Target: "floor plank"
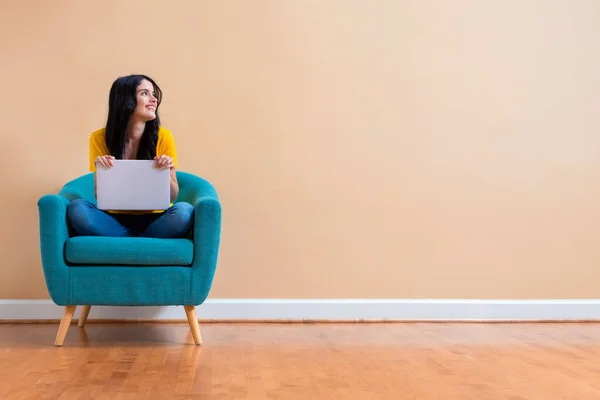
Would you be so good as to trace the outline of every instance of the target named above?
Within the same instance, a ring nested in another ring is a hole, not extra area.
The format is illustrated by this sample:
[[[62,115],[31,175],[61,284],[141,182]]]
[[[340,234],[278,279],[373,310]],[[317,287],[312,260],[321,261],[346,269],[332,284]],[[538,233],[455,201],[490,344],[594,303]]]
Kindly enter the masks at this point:
[[[600,324],[445,324],[441,323],[351,324],[201,324],[204,347],[194,346],[188,324],[87,324],[84,328],[70,327],[62,348],[52,345],[58,324],[32,324],[0,325],[0,399],[320,399],[478,399],[544,399],[600,399]]]

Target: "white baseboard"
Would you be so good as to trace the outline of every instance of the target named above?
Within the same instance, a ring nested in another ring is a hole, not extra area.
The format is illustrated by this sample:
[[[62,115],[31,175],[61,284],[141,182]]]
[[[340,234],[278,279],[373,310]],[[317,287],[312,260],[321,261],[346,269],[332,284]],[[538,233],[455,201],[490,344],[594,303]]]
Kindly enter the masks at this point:
[[[319,299],[315,300],[261,299],[209,299],[196,309],[199,320],[272,321],[469,321],[600,321],[600,300],[475,300],[383,299],[379,300],[365,299],[343,299],[339,300]],[[89,316],[89,320],[151,320],[164,321],[175,320],[182,321],[186,319],[183,307],[120,307],[94,306]],[[0,300],[0,320],[57,320],[61,318],[63,308],[55,305],[51,300]],[[76,311],[75,318],[80,314]]]

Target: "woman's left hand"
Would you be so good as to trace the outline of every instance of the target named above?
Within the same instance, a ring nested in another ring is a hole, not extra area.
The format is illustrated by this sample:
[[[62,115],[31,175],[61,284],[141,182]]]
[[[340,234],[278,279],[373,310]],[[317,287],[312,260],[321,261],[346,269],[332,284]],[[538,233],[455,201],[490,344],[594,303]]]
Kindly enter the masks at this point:
[[[174,167],[174,162],[172,158],[166,155],[162,155],[160,156],[156,156],[154,159],[156,163],[157,164],[155,164],[157,168],[169,168],[169,169]]]

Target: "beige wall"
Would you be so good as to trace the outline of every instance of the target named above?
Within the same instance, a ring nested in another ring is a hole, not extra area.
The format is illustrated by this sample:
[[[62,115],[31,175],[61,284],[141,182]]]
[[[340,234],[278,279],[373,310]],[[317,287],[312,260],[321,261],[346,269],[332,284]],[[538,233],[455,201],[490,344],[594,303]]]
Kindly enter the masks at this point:
[[[174,132],[183,169],[210,179],[220,192],[224,211],[221,259],[211,296],[224,298],[579,298],[600,297],[600,4],[597,0],[455,1],[211,1],[3,1],[0,16],[1,139],[3,152],[0,161],[2,224],[0,298],[48,298],[39,257],[37,198],[58,189],[66,180],[87,172],[87,135],[104,124],[109,86],[117,76],[137,72],[151,74],[164,89],[163,124]]]

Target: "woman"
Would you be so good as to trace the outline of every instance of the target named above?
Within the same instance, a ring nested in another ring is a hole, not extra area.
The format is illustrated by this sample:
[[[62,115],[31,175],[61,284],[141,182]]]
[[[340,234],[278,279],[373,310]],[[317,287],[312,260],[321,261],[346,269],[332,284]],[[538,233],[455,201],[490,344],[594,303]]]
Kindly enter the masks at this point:
[[[158,110],[162,97],[162,92],[156,83],[150,78],[144,75],[132,75],[118,78],[112,85],[109,96],[109,108],[106,127],[92,133],[89,145],[90,171],[94,172],[94,183],[96,187],[96,165],[112,168],[114,159],[154,159],[157,168],[170,168],[170,197],[173,202],[177,196],[179,188],[176,176],[177,158],[175,144],[170,131],[160,126]],[[70,203],[67,210],[68,220],[76,233],[83,236],[137,236],[161,238],[175,238],[188,236],[192,228],[194,208],[188,203],[182,202],[173,205],[165,211],[160,210],[119,212],[99,210],[92,202],[78,198]]]

